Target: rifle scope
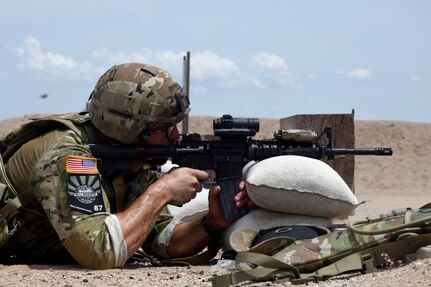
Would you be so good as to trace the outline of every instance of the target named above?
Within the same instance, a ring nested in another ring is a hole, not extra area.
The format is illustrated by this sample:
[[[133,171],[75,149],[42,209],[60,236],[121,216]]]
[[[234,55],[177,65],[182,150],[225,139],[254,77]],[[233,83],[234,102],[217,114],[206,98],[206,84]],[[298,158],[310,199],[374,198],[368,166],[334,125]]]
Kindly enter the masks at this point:
[[[223,115],[222,117],[214,120],[213,123],[214,134],[217,136],[254,136],[259,130],[260,126],[258,118],[234,118],[230,115]]]

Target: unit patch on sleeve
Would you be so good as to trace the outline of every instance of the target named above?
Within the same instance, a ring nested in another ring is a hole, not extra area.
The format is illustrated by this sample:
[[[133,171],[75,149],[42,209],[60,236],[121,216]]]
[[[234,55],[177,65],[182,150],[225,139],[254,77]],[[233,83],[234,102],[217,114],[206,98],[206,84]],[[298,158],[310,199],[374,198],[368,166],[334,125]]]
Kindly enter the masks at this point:
[[[82,212],[91,214],[97,212],[106,212],[105,208],[102,195],[100,181],[100,174],[89,175],[91,174],[70,174],[67,182],[68,204],[71,209],[77,210]]]

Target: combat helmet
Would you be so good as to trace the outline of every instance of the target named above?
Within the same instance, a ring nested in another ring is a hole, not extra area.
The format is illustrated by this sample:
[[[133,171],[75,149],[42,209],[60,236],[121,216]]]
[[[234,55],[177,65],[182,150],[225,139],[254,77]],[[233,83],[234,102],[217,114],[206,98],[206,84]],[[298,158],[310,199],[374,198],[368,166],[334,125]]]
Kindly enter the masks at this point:
[[[144,131],[150,131],[165,130],[181,121],[189,111],[189,100],[183,89],[169,73],[152,65],[137,63],[126,63],[128,64],[115,65],[101,76],[90,96],[88,109],[90,118],[97,129],[107,136],[123,143],[131,143]]]

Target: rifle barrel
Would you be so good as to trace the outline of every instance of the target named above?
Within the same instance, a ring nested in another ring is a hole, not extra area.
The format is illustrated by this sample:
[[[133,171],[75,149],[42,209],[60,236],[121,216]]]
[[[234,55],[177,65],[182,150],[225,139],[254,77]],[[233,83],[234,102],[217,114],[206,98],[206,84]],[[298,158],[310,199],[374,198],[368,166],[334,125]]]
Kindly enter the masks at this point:
[[[345,155],[349,154],[358,155],[366,155],[387,156],[391,156],[393,153],[392,148],[383,148],[379,147],[377,148],[332,148],[331,151],[332,155]]]

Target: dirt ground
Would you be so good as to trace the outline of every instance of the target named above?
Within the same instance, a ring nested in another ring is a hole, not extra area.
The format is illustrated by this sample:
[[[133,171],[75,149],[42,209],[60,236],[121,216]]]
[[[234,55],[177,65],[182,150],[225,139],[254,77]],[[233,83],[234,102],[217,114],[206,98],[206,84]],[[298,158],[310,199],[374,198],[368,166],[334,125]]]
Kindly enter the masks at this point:
[[[405,207],[417,208],[431,201],[431,136],[431,124],[426,123],[355,121],[356,147],[372,147],[379,146],[392,147],[394,151],[393,157],[377,157],[365,156],[356,158],[355,179],[355,188],[358,199],[367,202],[357,208],[353,216],[349,220],[361,219],[389,212],[393,209]],[[185,267],[146,267],[139,264],[130,264],[125,268],[100,271],[82,269],[77,266],[17,265],[7,266],[0,265],[0,286],[151,286],[155,287],[168,286],[211,286],[209,280],[212,276],[227,273],[227,268],[216,265]],[[363,286],[431,286],[431,247],[429,246],[400,262],[395,263],[372,274],[360,274],[348,275],[317,283],[308,283],[308,286]],[[212,134],[212,117],[191,117],[189,131],[205,134]],[[262,138],[270,138],[279,125],[278,120],[261,119],[261,131],[258,136]],[[0,136],[1,136],[32,116],[22,117],[0,121]],[[237,286],[289,286],[290,283],[261,282],[257,283],[246,282]]]

